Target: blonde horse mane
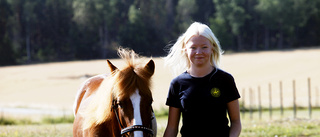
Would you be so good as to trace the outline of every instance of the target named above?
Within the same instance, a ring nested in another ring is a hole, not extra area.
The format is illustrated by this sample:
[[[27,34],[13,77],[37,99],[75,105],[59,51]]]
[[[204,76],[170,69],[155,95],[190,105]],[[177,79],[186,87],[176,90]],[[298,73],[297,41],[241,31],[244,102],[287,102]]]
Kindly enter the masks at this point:
[[[86,109],[86,113],[83,113],[84,121],[82,126],[83,130],[92,128],[97,126],[112,119],[112,115],[111,111],[112,103],[113,99],[122,98],[129,98],[132,93],[137,89],[139,89],[141,95],[152,97],[150,89],[150,78],[153,72],[145,71],[144,66],[140,66],[140,62],[142,58],[137,55],[133,50],[124,49],[120,48],[118,51],[118,55],[123,59],[124,59],[126,63],[126,67],[120,70],[118,69],[114,70],[111,74],[103,80],[99,87],[94,95],[90,97],[90,102]]]

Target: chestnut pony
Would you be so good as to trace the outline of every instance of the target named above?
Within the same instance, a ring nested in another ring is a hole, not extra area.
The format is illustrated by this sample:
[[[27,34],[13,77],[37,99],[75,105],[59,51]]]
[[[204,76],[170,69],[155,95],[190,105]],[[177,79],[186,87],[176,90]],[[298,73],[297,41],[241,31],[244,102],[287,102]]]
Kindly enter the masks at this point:
[[[152,94],[150,88],[150,79],[154,72],[155,66],[153,60],[150,60],[145,66],[138,62],[134,62],[140,58],[134,51],[125,49],[119,49],[118,52],[119,56],[126,61],[126,67],[120,70],[116,67],[108,60],[106,60],[111,71],[111,74],[104,74],[92,77],[85,81],[82,86],[78,91],[74,105],[74,111],[75,119],[73,125],[73,137],[94,137],[98,136],[109,137],[118,137],[122,136],[139,137],[156,136],[156,122],[151,105],[153,101]]]

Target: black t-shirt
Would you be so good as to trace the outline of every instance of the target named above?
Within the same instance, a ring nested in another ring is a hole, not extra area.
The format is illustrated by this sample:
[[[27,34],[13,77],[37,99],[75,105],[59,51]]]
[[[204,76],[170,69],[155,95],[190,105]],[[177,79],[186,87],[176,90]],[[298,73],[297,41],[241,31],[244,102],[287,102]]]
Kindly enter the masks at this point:
[[[229,129],[227,115],[227,103],[240,98],[240,96],[237,89],[232,75],[219,69],[214,69],[211,73],[205,76],[200,78],[192,77],[189,73],[185,72],[181,74],[177,77],[172,80],[171,83],[166,103],[166,105],[173,107],[180,108],[182,115],[182,120],[183,124],[180,132],[183,137],[187,137],[210,136],[216,136],[218,137],[229,136]]]

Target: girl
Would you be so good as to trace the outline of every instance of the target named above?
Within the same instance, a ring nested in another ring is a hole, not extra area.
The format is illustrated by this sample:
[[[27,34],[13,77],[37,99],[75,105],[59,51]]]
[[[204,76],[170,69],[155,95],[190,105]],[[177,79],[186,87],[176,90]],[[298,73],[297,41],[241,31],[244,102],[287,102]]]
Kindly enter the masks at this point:
[[[190,137],[215,136],[220,137],[235,136],[239,136],[241,131],[241,126],[239,104],[238,99],[240,96],[237,89],[232,75],[218,68],[219,62],[222,53],[219,42],[211,30],[208,26],[197,22],[194,22],[187,30],[184,34],[180,36],[175,44],[171,48],[168,55],[165,58],[165,64],[170,67],[171,67],[175,74],[181,74],[172,80],[170,86],[166,103],[169,107],[168,123],[163,137],[173,137],[177,136],[180,118],[181,113],[182,115],[182,127],[180,131],[182,137]],[[226,117],[228,112],[229,119]]]

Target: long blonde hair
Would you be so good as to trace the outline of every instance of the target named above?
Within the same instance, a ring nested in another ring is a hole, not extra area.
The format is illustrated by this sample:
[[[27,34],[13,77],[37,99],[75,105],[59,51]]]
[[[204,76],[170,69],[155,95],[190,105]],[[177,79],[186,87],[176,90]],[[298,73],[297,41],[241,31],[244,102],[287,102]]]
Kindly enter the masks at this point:
[[[219,67],[220,59],[223,52],[221,49],[220,43],[213,33],[211,29],[206,25],[198,22],[193,22],[189,27],[184,34],[181,35],[176,42],[170,49],[169,54],[164,58],[165,62],[165,66],[169,66],[172,70],[173,74],[176,76],[190,68],[190,62],[188,58],[184,49],[185,49],[185,45],[192,36],[196,35],[200,35],[205,37],[210,41],[213,46],[213,53],[211,56],[210,61],[211,65],[215,66],[217,68]]]

